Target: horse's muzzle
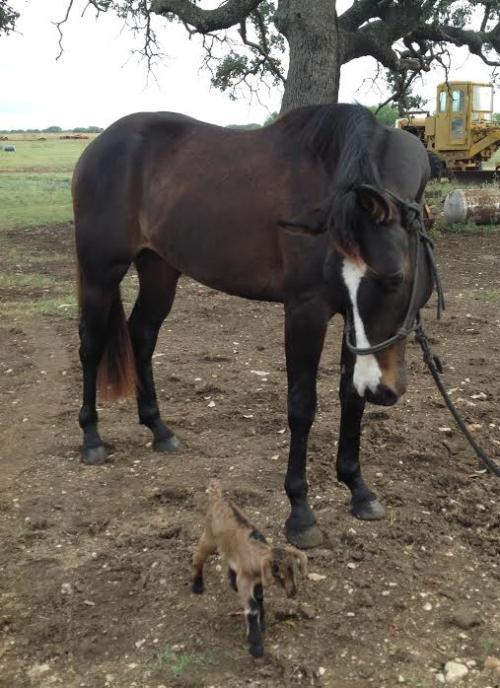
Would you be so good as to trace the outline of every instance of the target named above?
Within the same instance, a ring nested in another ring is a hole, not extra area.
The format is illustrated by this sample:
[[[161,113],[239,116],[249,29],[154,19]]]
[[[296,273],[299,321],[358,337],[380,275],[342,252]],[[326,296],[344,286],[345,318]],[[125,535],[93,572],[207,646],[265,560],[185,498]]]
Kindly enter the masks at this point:
[[[371,390],[367,389],[365,397],[367,401],[374,404],[384,406],[392,406],[398,401],[401,395],[388,386],[382,383],[378,385],[377,389],[373,392]]]

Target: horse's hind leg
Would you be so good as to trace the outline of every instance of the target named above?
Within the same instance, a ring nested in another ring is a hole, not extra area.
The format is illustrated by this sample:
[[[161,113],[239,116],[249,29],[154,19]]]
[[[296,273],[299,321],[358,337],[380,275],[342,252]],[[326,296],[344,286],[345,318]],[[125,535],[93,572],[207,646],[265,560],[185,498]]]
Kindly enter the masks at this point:
[[[159,330],[173,304],[179,272],[170,267],[160,256],[151,250],[145,249],[140,253],[135,261],[139,278],[139,293],[129,320],[129,328],[136,365],[138,414],[140,423],[145,425],[153,432],[153,448],[158,451],[174,451],[181,445],[177,438],[160,417],[155,388],[152,365],[152,357],[155,347]]]
[[[377,497],[369,488],[362,477],[359,459],[361,423],[365,405],[365,399],[358,394],[353,384],[353,376],[355,357],[347,348],[344,337],[342,348],[341,363],[342,371],[340,385],[341,417],[337,461],[337,474],[338,480],[345,483],[350,490],[352,495],[350,507],[352,514],[363,520],[374,520],[383,518],[385,512]]]
[[[128,263],[116,263],[104,269],[96,269],[86,265],[84,270],[80,264],[79,300],[80,306],[80,321],[79,325],[80,345],[79,351],[83,374],[83,401],[79,416],[79,422],[83,432],[82,461],[88,464],[102,464],[106,459],[106,453],[97,428],[96,393],[98,369],[102,366],[110,373],[106,379],[115,387],[114,392],[125,391],[125,387],[132,383],[133,375],[131,368],[132,359],[129,350],[128,334],[119,291],[119,283],[129,267]]]

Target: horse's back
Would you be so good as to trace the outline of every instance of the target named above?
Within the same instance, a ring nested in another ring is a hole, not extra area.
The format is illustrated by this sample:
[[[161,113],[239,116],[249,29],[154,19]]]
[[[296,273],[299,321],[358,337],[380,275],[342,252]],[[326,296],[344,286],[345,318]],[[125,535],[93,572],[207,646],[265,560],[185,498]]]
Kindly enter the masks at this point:
[[[406,131],[386,126],[387,138],[387,146],[383,153],[380,170],[382,180],[387,188],[397,193],[403,198],[420,201],[426,184],[430,177],[430,171],[427,151],[418,137]]]

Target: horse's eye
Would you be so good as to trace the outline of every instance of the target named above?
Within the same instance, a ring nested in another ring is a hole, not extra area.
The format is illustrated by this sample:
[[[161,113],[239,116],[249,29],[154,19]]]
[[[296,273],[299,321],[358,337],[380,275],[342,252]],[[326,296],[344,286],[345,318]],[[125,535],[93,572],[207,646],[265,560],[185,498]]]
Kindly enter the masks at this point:
[[[400,287],[404,280],[404,276],[403,273],[398,273],[388,276],[381,277],[379,280],[380,284],[385,291],[396,291]]]

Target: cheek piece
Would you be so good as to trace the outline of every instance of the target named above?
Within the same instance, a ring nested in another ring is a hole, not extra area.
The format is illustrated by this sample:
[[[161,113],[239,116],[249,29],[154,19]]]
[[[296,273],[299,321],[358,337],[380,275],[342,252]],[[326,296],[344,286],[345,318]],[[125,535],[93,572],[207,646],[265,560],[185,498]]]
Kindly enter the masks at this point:
[[[437,318],[440,319],[442,312],[445,308],[444,295],[439,275],[433,253],[433,243],[426,231],[423,216],[423,207],[418,203],[405,201],[390,191],[383,192],[398,206],[402,217],[402,225],[415,243],[413,281],[410,297],[405,318],[395,335],[379,343],[369,347],[357,347],[352,341],[353,325],[351,313],[347,311],[346,322],[346,331],[345,340],[347,348],[356,355],[371,355],[379,353],[389,348],[399,341],[406,338],[413,331],[417,331],[420,326],[420,315],[418,307],[416,307],[417,289],[419,282],[419,270],[421,250],[423,245],[432,278],[433,286],[437,292]]]

